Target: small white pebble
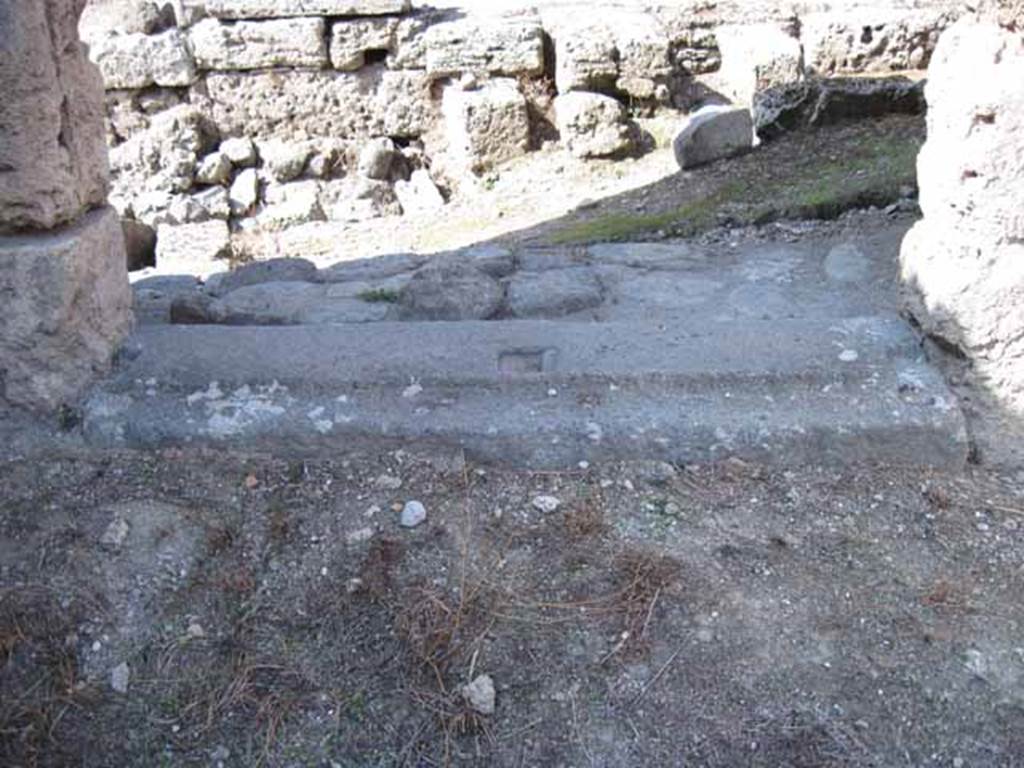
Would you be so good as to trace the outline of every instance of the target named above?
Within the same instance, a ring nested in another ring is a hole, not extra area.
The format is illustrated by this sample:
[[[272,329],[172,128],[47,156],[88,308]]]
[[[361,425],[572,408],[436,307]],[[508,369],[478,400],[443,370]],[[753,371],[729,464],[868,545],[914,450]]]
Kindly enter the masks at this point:
[[[546,495],[538,495],[532,501],[532,506],[539,511],[548,514],[555,512],[561,506],[561,502],[557,497]]]
[[[130,527],[128,522],[121,518],[115,518],[106,528],[100,539],[100,545],[109,550],[120,550],[124,544],[130,532]]]
[[[116,692],[123,694],[127,693],[129,685],[131,673],[128,663],[122,662],[111,671],[110,683],[112,689]]]
[[[489,675],[480,675],[470,683],[463,686],[461,692],[464,698],[474,710],[483,715],[492,715],[495,711],[496,692],[493,680]]]
[[[404,506],[401,512],[400,525],[406,528],[415,528],[424,522],[427,516],[427,512],[424,506],[421,502],[414,500],[410,500]]]

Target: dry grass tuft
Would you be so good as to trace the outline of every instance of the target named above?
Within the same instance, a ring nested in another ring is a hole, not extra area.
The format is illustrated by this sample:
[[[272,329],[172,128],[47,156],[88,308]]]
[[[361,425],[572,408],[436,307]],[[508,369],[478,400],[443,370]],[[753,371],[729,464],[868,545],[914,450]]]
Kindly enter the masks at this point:
[[[399,540],[384,537],[375,539],[371,542],[360,571],[360,578],[362,582],[362,592],[375,600],[383,600],[392,594],[395,584],[394,573],[405,557],[405,547]]]
[[[676,559],[650,551],[637,549],[624,552],[617,557],[614,564],[617,580],[621,588],[619,594],[619,609],[623,617],[623,636],[626,640],[623,646],[637,653],[647,647],[651,622],[659,600],[666,590],[678,580],[681,567]]]
[[[482,734],[489,740],[493,741],[493,735],[489,726],[487,719],[471,708],[458,691],[454,691],[446,695],[441,695],[433,692],[421,690],[413,690],[410,694],[411,698],[423,709],[433,714],[438,721],[443,737],[443,758],[445,765],[449,764],[452,745],[459,738],[475,734]]]
[[[923,497],[933,509],[944,511],[951,508],[953,501],[951,495],[946,489],[936,486],[929,486],[923,492]]]
[[[98,697],[98,693],[80,681],[76,650],[72,638],[74,628],[86,610],[78,598],[63,606],[54,591],[44,587],[23,587],[0,591],[0,765],[31,766],[43,763],[60,764],[73,759],[73,755],[64,755],[58,731],[71,720],[84,714],[85,707]]]
[[[270,656],[257,650],[251,642],[237,636],[225,642],[182,645],[177,642],[170,644],[157,664],[154,677],[149,681],[164,703],[166,716],[188,725],[193,732],[203,736],[228,727],[233,722],[246,731],[256,733],[260,740],[259,764],[269,763],[285,722],[304,701],[315,692],[316,686],[282,656]]]
[[[217,577],[214,583],[217,589],[227,594],[240,597],[251,595],[256,589],[256,579],[249,568],[242,566],[234,568],[225,568]]]
[[[970,600],[970,591],[964,584],[954,584],[946,580],[940,580],[930,589],[920,597],[921,604],[939,612],[968,614],[978,612]]]
[[[410,691],[411,699],[436,719],[443,740],[442,753],[443,765],[449,765],[455,739],[471,734],[483,734],[488,740],[492,738],[486,718],[473,710],[463,698],[458,683],[471,678],[483,639],[493,626],[495,620],[489,609],[494,597],[485,593],[482,584],[468,585],[467,574],[468,565],[463,560],[462,584],[454,595],[432,586],[418,586],[408,589],[396,613],[395,624],[415,668],[429,682],[414,686]]]
[[[276,500],[271,502],[268,511],[268,536],[271,542],[275,546],[282,546],[293,532],[293,526],[289,518],[289,511],[283,502]]]
[[[494,738],[487,726],[487,721],[471,708],[454,681],[453,668],[468,666],[467,680],[471,675],[476,653],[469,650],[477,646],[490,627],[481,623],[483,602],[477,590],[460,598],[452,598],[433,588],[422,587],[411,590],[397,617],[398,630],[416,665],[430,681],[426,687],[418,686],[409,691],[411,698],[425,711],[433,716],[440,732],[442,765],[451,765],[455,741],[464,736],[480,733],[489,739]]]
[[[566,511],[563,519],[565,530],[570,539],[586,539],[601,536],[609,529],[605,519],[603,501],[597,497],[592,497],[574,502]]]
[[[209,527],[206,532],[206,546],[208,555],[212,557],[216,557],[221,555],[230,550],[234,545],[238,536],[237,531],[228,526],[220,525]]]
[[[254,721],[263,734],[263,757],[267,759],[278,738],[283,723],[303,698],[313,690],[310,684],[295,670],[283,665],[273,663],[243,651],[234,655],[228,668],[230,673],[222,685],[210,690],[202,704],[202,709],[205,713],[205,728],[212,728],[229,713],[242,713],[245,718]]]
[[[420,586],[409,590],[396,616],[396,626],[416,665],[429,672],[434,679],[441,694],[446,697],[449,693],[445,680],[449,669],[453,662],[466,656],[468,649],[477,643],[490,627],[485,618],[485,603],[481,588],[461,589],[456,597],[449,595],[434,587]]]

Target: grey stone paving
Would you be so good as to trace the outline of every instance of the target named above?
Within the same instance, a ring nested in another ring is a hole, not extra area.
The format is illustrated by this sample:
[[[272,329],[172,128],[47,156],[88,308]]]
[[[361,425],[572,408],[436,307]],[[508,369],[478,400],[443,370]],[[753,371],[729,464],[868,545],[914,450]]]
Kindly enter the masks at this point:
[[[213,326],[152,328],[139,333],[137,358],[87,406],[86,432],[92,442],[114,446],[165,444],[195,440],[311,451],[345,447],[362,438],[439,441],[461,445],[478,457],[536,467],[563,466],[597,458],[651,456],[680,462],[734,455],[791,461],[872,460],[946,466],[963,463],[967,449],[962,417],[938,374],[917,358],[917,341],[899,319],[853,318],[816,328],[804,321],[775,322],[767,344],[764,327],[730,323],[706,332],[652,331],[649,326],[528,321],[457,323],[381,323],[372,334],[352,334],[344,325],[263,329]]]
[[[500,246],[480,246],[429,258],[399,255],[319,269],[298,259],[257,262],[198,286],[193,281],[154,277],[134,284],[143,322],[168,322],[173,291],[186,298],[199,291],[213,296],[205,322],[232,325],[312,324],[398,320],[437,321],[544,318],[583,321],[633,321],[669,323],[726,322],[746,319],[823,318],[865,315],[895,308],[896,252],[906,224],[890,224],[875,233],[855,240],[815,239],[798,243],[752,243],[703,249],[686,242],[597,244],[584,248],[545,248],[514,251]]]
[[[532,467],[562,467],[602,458],[647,457],[686,462],[734,455],[781,461],[876,461],[943,466],[961,465],[968,451],[963,415],[940,375],[927,364],[913,331],[896,313],[895,254],[906,224],[887,224],[854,238],[812,237],[795,243],[751,241],[701,248],[691,243],[629,243],[515,252],[492,246],[427,259],[401,256],[320,270],[311,281],[260,282],[252,275],[236,279],[243,286],[203,305],[214,307],[217,323],[194,325],[149,324],[138,330],[120,371],[85,407],[86,436],[96,444],[130,446],[202,441],[305,452],[344,448],[362,440],[424,441],[460,445],[479,458]],[[194,284],[163,282],[163,287],[200,291]],[[430,289],[424,294],[409,293],[422,283]]]

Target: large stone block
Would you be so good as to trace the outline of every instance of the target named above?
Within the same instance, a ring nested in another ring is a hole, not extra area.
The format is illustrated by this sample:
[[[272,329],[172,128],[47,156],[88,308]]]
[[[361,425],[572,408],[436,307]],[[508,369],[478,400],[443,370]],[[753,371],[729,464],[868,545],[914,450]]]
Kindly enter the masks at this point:
[[[317,16],[361,16],[399,14],[407,12],[411,6],[410,0],[205,0],[206,11],[210,16],[227,19],[256,19],[282,17]]]
[[[500,310],[504,297],[504,290],[496,280],[471,265],[454,262],[437,261],[418,270],[400,293],[399,310],[401,318],[409,320],[446,321],[463,320],[482,320],[491,318]]]
[[[186,44],[185,37],[176,28],[156,35],[138,33],[109,36],[96,41],[90,46],[90,56],[99,68],[107,89],[140,89],[155,85],[167,87],[185,87],[195,82],[197,75],[193,59]]]
[[[304,171],[314,148],[314,143],[303,141],[286,141],[278,139],[268,139],[259,143],[259,155],[263,163],[263,170],[265,174],[275,181],[284,183],[297,179]]]
[[[252,285],[280,282],[301,282],[312,283],[317,282],[317,267],[310,261],[300,258],[279,258],[245,264],[230,272],[220,273],[206,282],[205,291],[211,296],[220,297],[240,288]]]
[[[712,26],[705,23],[696,23],[688,16],[670,19],[666,22],[666,33],[669,37],[672,58],[677,68],[677,74],[695,76],[716,72],[721,66],[721,57],[717,37]]]
[[[198,68],[210,70],[247,70],[285,66],[323,68],[328,62],[324,20],[320,18],[290,18],[265,21],[243,21],[227,24],[211,19],[201,21],[189,30],[189,39]]]
[[[107,370],[115,350],[130,330],[132,297],[127,277],[125,247],[119,218],[112,208],[103,208],[85,215],[78,223],[47,233],[0,237],[0,394],[10,402],[33,409],[50,410],[75,399],[95,376]]]
[[[400,154],[391,138],[381,137],[366,142],[360,151],[357,167],[360,175],[371,180],[384,181],[391,179],[392,172],[400,158]]]
[[[512,315],[519,318],[555,318],[570,315],[599,307],[604,301],[602,286],[595,270],[586,267],[549,270],[541,272],[519,272],[510,279],[507,286],[507,296],[508,308]]]
[[[863,76],[815,79],[764,90],[756,95],[752,111],[756,131],[760,139],[770,140],[789,130],[832,124],[845,120],[871,118],[892,114],[924,114],[926,107],[923,81],[901,76]]]
[[[689,169],[748,152],[753,147],[754,127],[750,111],[745,108],[711,105],[692,114],[674,139],[673,146],[676,159],[681,169]]]
[[[932,60],[926,92],[928,103],[928,140],[918,160],[918,174],[924,218],[904,241],[901,258],[908,307],[926,332],[957,345],[971,358],[981,381],[1018,415],[1024,412],[1024,159],[1024,36],[993,24],[959,21],[943,35]]]
[[[478,90],[466,91],[457,86],[446,88],[443,99],[443,106],[450,149],[459,156],[459,160],[474,171],[485,170],[499,163],[526,153],[529,149],[530,125],[526,99],[520,92],[514,80],[500,79],[489,82]]]
[[[400,206],[400,212],[411,215],[418,215],[429,214],[437,211],[445,205],[445,200],[427,169],[419,169],[412,172],[408,180],[397,180],[394,184],[394,193]]]
[[[196,93],[196,101],[206,104],[210,115],[225,134],[249,136],[303,133],[313,136],[348,138],[363,136],[419,136],[430,126],[438,111],[430,98],[428,78],[423,72],[390,71],[379,66],[351,73],[327,71],[268,71],[241,73],[210,73],[206,79],[205,95]]]
[[[941,33],[953,20],[955,14],[949,10],[920,8],[912,11],[870,7],[847,12],[829,12],[810,14],[802,18],[801,35],[807,68],[816,74],[825,75],[922,69],[927,66]]]
[[[240,172],[235,178],[229,190],[229,204],[232,215],[243,216],[249,213],[259,200],[259,179],[257,171],[251,167]]]
[[[628,152],[633,146],[632,134],[623,105],[611,97],[593,93],[573,92],[556,97],[554,104],[557,124],[563,143],[573,155],[583,158],[609,157]]]
[[[322,221],[326,219],[321,200],[321,182],[306,180],[284,184],[268,186],[265,194],[267,203],[256,218],[261,229],[265,231],[278,231],[297,225],[312,221]]]
[[[653,14],[648,12],[616,8],[582,18],[577,9],[555,9],[544,15],[545,29],[554,40],[556,86],[560,93],[577,90],[613,94],[625,94],[639,100],[666,100],[670,92],[669,85],[676,70],[673,59],[680,47]]]
[[[574,34],[567,30],[555,38],[556,62],[556,87],[561,94],[576,90],[606,92],[614,90],[618,76],[618,53],[613,34],[603,26],[596,26],[587,30],[587,34]]]
[[[367,54],[371,52],[382,52],[393,53],[395,49],[395,35],[399,25],[398,18],[377,18],[345,20],[333,24],[331,28],[330,57],[333,68],[343,71],[356,71],[366,64]]]
[[[641,18],[634,18],[633,23],[624,25],[617,30],[617,50],[619,54],[619,76],[616,84],[618,91],[640,100],[668,100],[667,83],[673,72],[670,41],[662,28],[654,23],[649,13],[644,13]]]
[[[539,22],[532,20],[506,20],[486,22],[471,20],[461,20],[437,25],[427,31],[426,67],[429,74],[435,78],[455,76],[467,72],[479,74],[514,76],[538,76],[544,73],[544,34]]]
[[[112,34],[125,34],[132,33],[155,34],[174,26],[176,22],[174,10],[170,3],[145,0],[88,0],[79,23],[79,33],[83,42],[90,46],[99,40]]]
[[[397,19],[397,24],[392,37],[392,46],[387,61],[389,67],[393,69],[426,69],[427,63],[427,38],[426,31],[431,25],[433,21],[430,16],[421,14]]]
[[[86,209],[104,203],[108,189],[102,84],[98,72],[88,60],[77,36],[77,22],[85,0],[5,0],[0,6],[0,232],[31,228],[47,229],[77,219]]]

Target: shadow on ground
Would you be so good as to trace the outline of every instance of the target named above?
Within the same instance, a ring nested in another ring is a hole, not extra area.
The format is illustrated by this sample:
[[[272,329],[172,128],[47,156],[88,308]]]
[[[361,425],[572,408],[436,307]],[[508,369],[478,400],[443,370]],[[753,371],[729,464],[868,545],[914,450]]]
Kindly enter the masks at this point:
[[[832,219],[853,208],[884,207],[916,193],[916,157],[924,138],[922,119],[914,117],[887,117],[786,134],[743,157],[668,176],[658,183],[611,198],[592,201],[569,215],[507,236],[510,241],[531,244],[573,244],[615,240],[690,237],[717,227],[738,227],[764,224],[783,219]]]

